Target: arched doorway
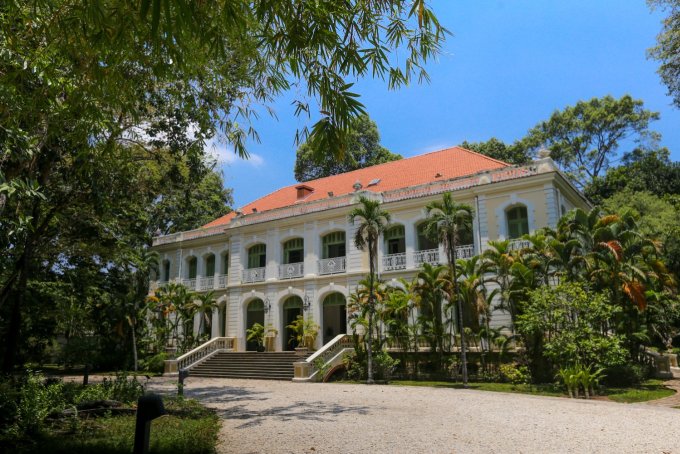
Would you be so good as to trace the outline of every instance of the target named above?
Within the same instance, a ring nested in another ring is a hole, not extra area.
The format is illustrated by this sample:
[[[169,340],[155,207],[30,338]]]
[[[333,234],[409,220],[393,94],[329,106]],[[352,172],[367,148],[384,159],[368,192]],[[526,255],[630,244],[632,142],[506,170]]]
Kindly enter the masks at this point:
[[[346,307],[346,297],[340,293],[336,292],[326,296],[323,301],[323,328],[322,332],[323,336],[323,344],[325,344],[339,334],[346,333],[347,318]]]
[[[246,310],[246,330],[252,327],[256,322],[264,326],[265,313],[264,312],[264,303],[260,298],[252,300],[248,304]],[[257,347],[257,342],[253,341],[246,341],[246,351],[256,351]],[[247,339],[247,333],[246,336]]]
[[[295,338],[295,332],[287,326],[294,322],[298,316],[303,316],[303,301],[299,296],[294,295],[287,298],[283,304],[282,324],[281,333],[283,333],[282,341],[284,350],[293,351],[298,344]]]

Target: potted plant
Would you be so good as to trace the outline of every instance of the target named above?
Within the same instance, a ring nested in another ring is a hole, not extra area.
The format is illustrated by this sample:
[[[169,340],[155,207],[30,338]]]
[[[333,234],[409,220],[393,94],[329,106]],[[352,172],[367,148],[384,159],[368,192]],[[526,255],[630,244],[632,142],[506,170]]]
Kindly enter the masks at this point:
[[[302,315],[298,315],[296,319],[290,325],[286,326],[293,331],[293,335],[290,340],[291,344],[293,341],[297,342],[296,352],[300,354],[306,353],[309,349],[313,349],[320,328],[318,324],[316,324],[310,316],[305,320]]]
[[[251,342],[255,342],[258,346],[256,348],[258,352],[264,352],[265,350],[264,344],[265,328],[262,324],[255,322],[252,327],[246,330],[247,337],[247,341]]]
[[[267,350],[265,343],[265,338],[269,339],[273,339],[278,334],[278,330],[277,330],[270,324],[265,327],[262,324],[255,322],[252,327],[246,330],[247,337],[247,341],[251,342],[252,341],[256,342],[258,352],[263,352]]]

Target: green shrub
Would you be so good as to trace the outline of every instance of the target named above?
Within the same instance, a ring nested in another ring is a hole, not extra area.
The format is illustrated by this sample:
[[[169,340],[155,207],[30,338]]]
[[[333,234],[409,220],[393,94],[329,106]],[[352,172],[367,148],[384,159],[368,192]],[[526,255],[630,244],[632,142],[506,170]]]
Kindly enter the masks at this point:
[[[60,411],[64,408],[65,404],[62,391],[63,385],[61,382],[46,384],[43,374],[28,370],[25,380],[20,389],[16,415],[16,425],[20,432],[27,434],[33,434],[38,433],[42,430],[45,420],[50,413]]]
[[[164,362],[168,359],[168,355],[164,351],[148,358],[140,363],[142,368],[150,372],[159,373],[159,374],[164,372]]]
[[[531,374],[529,370],[526,366],[513,363],[509,364],[501,364],[499,368],[499,373],[500,377],[503,382],[508,382],[514,385],[525,384],[531,383]]]
[[[626,363],[626,364],[609,367],[605,369],[605,378],[602,380],[603,384],[609,387],[625,387],[638,385],[648,378],[650,374],[649,367],[634,363]]]
[[[393,373],[399,364],[399,360],[393,358],[385,351],[380,351],[374,355],[373,362],[373,368],[376,380],[391,380]]]

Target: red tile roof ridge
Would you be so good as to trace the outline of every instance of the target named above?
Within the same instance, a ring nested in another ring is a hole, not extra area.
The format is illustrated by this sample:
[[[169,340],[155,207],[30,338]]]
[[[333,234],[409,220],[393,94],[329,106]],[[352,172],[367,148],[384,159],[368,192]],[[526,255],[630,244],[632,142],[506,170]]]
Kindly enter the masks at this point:
[[[453,146],[416,155],[367,167],[365,167],[342,173],[306,181],[298,182],[279,188],[248,203],[231,212],[204,225],[203,227],[210,227],[227,223],[236,216],[236,211],[242,211],[244,215],[251,214],[244,211],[249,207],[256,207],[260,202],[269,198],[278,193],[303,185],[313,188],[313,191],[303,199],[289,202],[286,206],[294,205],[301,202],[304,203],[308,201],[307,199],[313,195],[323,183],[331,179],[336,179],[342,177],[351,179],[351,174],[360,172],[365,173],[366,169],[377,169],[415,159],[422,159],[433,154],[455,151],[463,152],[485,160],[497,165],[508,167],[512,165],[474,151],[457,146]],[[284,207],[282,206],[263,209],[257,212],[261,212]]]
[[[390,161],[341,173],[341,174],[332,175],[302,182],[299,182],[293,185],[286,186],[270,193],[269,195],[286,188],[302,184],[309,184],[313,182],[317,182],[336,177],[340,175],[349,175],[353,173],[357,173],[369,168],[374,169],[390,165],[396,162],[401,162],[413,159],[419,159],[434,154],[454,150],[458,150],[479,156],[492,162],[506,166],[511,166],[511,164],[498,160],[477,152],[457,146],[453,146],[407,157],[394,161]],[[255,202],[255,201],[246,204],[249,205]]]

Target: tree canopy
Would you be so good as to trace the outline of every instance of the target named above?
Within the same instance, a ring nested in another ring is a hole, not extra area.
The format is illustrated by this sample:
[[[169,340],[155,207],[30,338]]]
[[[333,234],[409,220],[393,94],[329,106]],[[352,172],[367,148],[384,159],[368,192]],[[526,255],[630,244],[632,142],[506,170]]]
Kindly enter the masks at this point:
[[[374,165],[401,159],[401,155],[392,153],[380,144],[380,136],[376,123],[370,119],[368,115],[361,115],[352,121],[347,138],[347,145],[344,155],[338,158],[315,148],[314,142],[305,142],[298,149],[296,154],[295,173],[296,180],[302,182],[338,174]]]
[[[471,142],[465,141],[460,144],[460,147],[488,156],[492,158],[512,164],[520,165],[528,163],[531,159],[527,148],[519,141],[511,145],[507,145],[502,141],[492,136],[489,140],[481,142]]]
[[[583,188],[594,179],[606,172],[617,153],[622,142],[627,139],[638,140],[644,139],[652,134],[649,130],[649,123],[659,118],[659,114],[645,109],[643,101],[633,99],[629,94],[618,99],[608,96],[578,102],[574,105],[554,112],[549,119],[532,128],[522,142],[528,147],[535,150],[545,146],[549,149],[552,157],[568,174],[578,187]]]
[[[668,12],[668,16],[663,20],[662,30],[657,37],[657,45],[648,51],[649,56],[660,62],[660,66],[658,72],[663,82],[667,87],[669,96],[671,96],[676,107],[680,107],[680,5],[680,0],[647,0],[649,5],[653,8],[659,8]]]

